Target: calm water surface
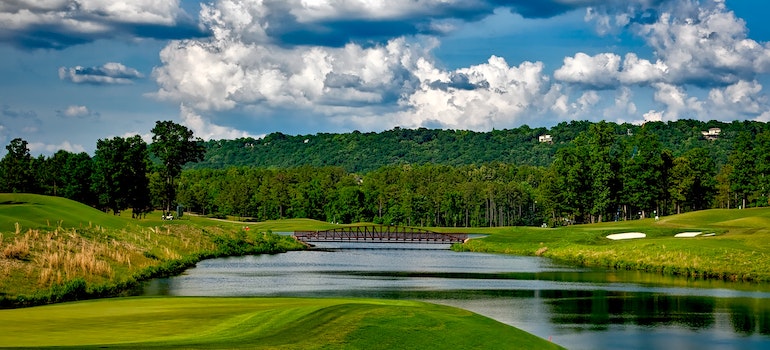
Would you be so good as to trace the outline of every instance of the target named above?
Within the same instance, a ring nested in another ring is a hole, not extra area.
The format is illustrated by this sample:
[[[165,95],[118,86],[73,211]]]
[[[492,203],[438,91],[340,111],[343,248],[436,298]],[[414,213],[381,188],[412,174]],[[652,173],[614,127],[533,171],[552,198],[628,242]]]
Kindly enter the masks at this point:
[[[151,281],[144,288],[143,295],[221,296],[365,297],[420,300],[463,308],[514,326],[572,349],[770,349],[770,287],[764,285],[731,284],[714,281],[693,281],[651,274],[578,268],[556,264],[544,258],[450,252],[445,245],[359,244],[342,245],[326,243],[313,250],[280,254],[206,260],[179,276]]]

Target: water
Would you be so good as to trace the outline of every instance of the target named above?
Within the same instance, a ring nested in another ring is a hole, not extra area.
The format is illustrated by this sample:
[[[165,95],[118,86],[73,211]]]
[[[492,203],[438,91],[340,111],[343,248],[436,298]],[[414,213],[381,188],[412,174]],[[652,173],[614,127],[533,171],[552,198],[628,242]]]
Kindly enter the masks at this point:
[[[463,308],[519,328],[572,349],[770,349],[770,287],[763,285],[733,284],[716,281],[697,281],[645,273],[578,268],[556,264],[544,258],[472,253],[459,253],[446,250],[447,246],[391,244],[325,244],[313,250],[280,254],[206,260],[179,276],[147,282],[143,295],[220,296],[363,297],[420,300]]]

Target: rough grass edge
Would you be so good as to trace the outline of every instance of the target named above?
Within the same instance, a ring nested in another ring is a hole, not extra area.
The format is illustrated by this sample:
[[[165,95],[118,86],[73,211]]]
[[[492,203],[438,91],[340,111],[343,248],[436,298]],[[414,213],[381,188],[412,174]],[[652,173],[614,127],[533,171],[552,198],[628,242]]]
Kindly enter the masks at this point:
[[[258,242],[249,242],[245,234],[238,234],[234,237],[220,235],[213,238],[217,250],[198,252],[175,259],[164,260],[155,265],[149,266],[120,281],[98,284],[88,284],[85,279],[78,277],[53,286],[47,289],[28,295],[9,296],[0,294],[0,309],[28,307],[73,301],[112,297],[125,296],[143,282],[156,278],[164,278],[178,275],[187,269],[193,267],[202,260],[223,257],[282,253],[292,250],[304,249],[303,246],[292,239],[266,232]]]

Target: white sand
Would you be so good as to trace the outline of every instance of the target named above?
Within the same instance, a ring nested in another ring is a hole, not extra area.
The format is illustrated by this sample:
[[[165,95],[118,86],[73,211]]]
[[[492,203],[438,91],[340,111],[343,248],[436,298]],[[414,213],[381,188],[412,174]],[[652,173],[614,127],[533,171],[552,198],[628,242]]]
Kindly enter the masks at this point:
[[[677,234],[673,237],[682,238],[686,238],[695,237],[702,234],[702,232],[684,232]]]
[[[631,239],[640,238],[645,238],[646,234],[639,232],[627,232],[629,233],[624,233],[614,234],[608,235],[606,238],[613,240]]]

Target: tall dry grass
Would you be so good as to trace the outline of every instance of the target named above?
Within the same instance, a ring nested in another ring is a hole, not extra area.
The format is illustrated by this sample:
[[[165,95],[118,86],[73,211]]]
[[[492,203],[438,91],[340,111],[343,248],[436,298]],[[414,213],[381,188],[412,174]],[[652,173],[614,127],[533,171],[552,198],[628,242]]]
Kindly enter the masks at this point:
[[[21,260],[25,260],[29,258],[32,244],[34,232],[26,232],[28,233],[20,236],[18,232],[20,228],[17,223],[17,233],[13,241],[9,244],[2,246],[2,241],[0,238],[0,247],[2,247],[2,258]]]
[[[121,260],[127,260],[118,252],[114,252],[108,244],[82,238],[74,229],[63,232],[59,228],[48,234],[40,241],[41,247],[40,252],[36,257],[37,264],[41,269],[38,282],[42,285],[49,285],[59,283],[77,277],[101,276],[107,278],[111,277],[112,269],[106,259]],[[111,258],[116,256],[118,259]]]

